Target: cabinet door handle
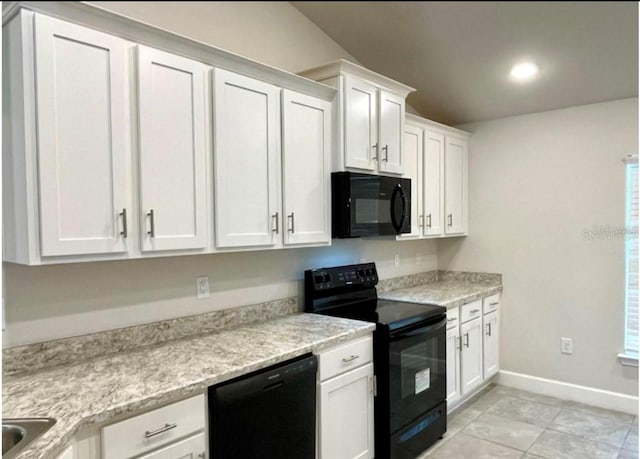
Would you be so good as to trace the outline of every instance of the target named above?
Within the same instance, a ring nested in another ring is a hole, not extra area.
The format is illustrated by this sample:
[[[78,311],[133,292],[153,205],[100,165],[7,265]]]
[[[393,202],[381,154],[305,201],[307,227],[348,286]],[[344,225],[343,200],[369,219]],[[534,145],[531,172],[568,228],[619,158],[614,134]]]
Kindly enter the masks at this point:
[[[293,212],[287,217],[291,219],[291,226],[289,230],[292,234],[295,232],[295,225],[294,214]]]
[[[469,333],[465,333],[465,347],[469,348]]]
[[[488,323],[487,326],[487,336],[492,336],[491,329],[491,323]]]
[[[149,216],[150,229],[148,232],[149,236],[153,238],[155,237],[155,224],[154,211],[152,208],[147,214],[148,218]]]
[[[124,237],[122,238],[127,238],[128,236],[127,221],[127,213],[126,208],[123,208],[121,213],[119,214],[122,218],[122,231],[119,233]]]
[[[430,230],[432,226],[432,215],[431,213],[427,215],[427,226]]]
[[[388,162],[388,145],[386,145],[381,149],[385,152],[385,156],[383,160],[384,162]]]
[[[450,214],[452,213],[448,214],[448,226],[451,227],[452,225],[452,214]]]
[[[378,143],[374,144],[371,148],[375,150],[375,156],[372,157],[372,160],[378,160]]]
[[[349,363],[359,358],[359,355],[351,355],[350,357],[346,358],[342,358],[343,363]]]
[[[419,215],[419,227],[422,228],[424,227],[424,215]]]
[[[145,434],[145,438],[151,438],[160,434],[164,433],[177,427],[177,424],[169,424],[167,423],[162,427],[153,431],[146,431]]]
[[[197,457],[199,459],[205,459],[205,452],[201,452],[203,453],[199,453]]]
[[[275,228],[271,231],[274,232],[277,234],[279,233],[279,217],[278,219],[279,214],[277,211],[276,213],[272,215],[272,219],[276,220],[275,221]]]
[[[462,336],[459,336],[457,340],[458,344],[457,350],[462,351]]]

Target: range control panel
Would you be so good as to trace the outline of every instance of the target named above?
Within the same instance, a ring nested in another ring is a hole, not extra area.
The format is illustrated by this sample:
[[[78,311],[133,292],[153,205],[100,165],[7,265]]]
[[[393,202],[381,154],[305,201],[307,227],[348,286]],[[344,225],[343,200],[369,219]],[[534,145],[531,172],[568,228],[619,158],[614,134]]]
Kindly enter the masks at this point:
[[[305,271],[305,290],[308,291],[312,290],[317,292],[352,286],[371,287],[376,286],[378,279],[375,263],[364,263],[360,264],[328,268],[324,268]]]

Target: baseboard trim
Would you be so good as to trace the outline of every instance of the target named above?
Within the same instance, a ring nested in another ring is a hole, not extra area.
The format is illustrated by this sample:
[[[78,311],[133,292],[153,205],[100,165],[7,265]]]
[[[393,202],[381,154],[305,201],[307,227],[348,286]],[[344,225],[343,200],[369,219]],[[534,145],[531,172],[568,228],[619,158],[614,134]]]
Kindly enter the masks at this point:
[[[638,397],[564,382],[542,378],[524,374],[501,370],[498,375],[496,382],[503,385],[544,395],[564,399],[631,414],[638,415]]]

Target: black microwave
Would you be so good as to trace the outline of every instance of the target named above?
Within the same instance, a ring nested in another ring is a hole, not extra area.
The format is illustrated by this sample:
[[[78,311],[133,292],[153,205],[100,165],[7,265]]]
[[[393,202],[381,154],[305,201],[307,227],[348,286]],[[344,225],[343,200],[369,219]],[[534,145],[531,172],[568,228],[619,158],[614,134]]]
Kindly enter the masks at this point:
[[[350,172],[333,172],[332,177],[332,238],[346,238],[374,236],[396,235],[410,232],[411,224],[411,179]]]

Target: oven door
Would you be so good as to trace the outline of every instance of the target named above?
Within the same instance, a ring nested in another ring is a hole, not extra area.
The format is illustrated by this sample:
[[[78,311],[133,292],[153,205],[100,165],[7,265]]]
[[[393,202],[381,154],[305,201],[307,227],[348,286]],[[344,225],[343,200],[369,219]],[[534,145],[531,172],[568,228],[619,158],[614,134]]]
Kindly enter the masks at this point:
[[[446,397],[446,317],[440,317],[431,322],[403,330],[399,330],[391,334],[389,346],[389,384],[390,406],[390,431],[393,433],[444,401]]]
[[[351,237],[360,236],[393,235],[410,232],[411,183],[409,179],[404,179],[364,174],[358,174],[352,173],[350,181],[350,194],[351,200],[350,205]]]

